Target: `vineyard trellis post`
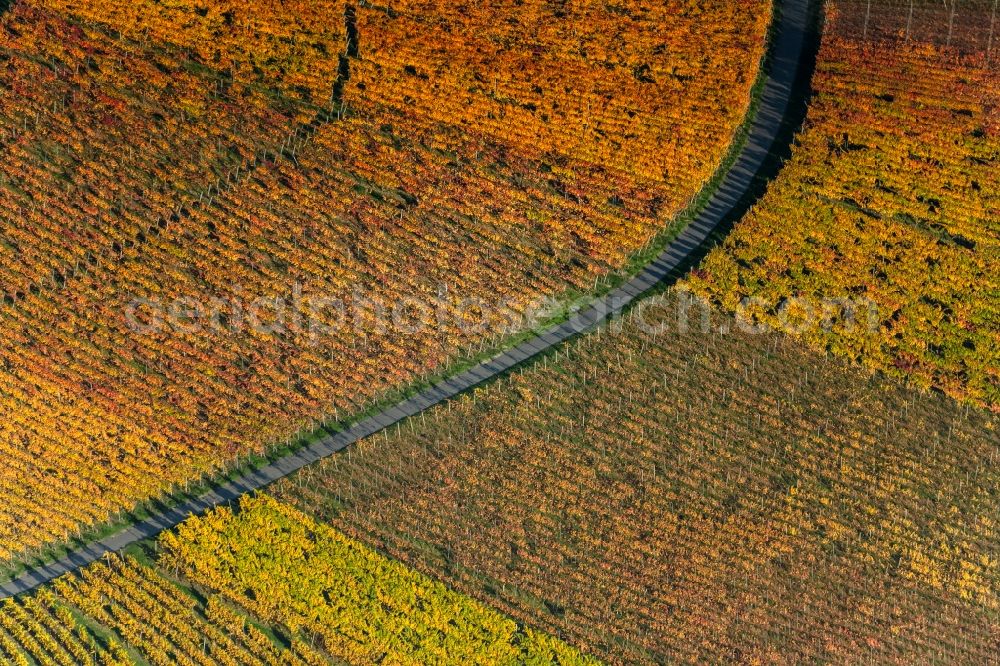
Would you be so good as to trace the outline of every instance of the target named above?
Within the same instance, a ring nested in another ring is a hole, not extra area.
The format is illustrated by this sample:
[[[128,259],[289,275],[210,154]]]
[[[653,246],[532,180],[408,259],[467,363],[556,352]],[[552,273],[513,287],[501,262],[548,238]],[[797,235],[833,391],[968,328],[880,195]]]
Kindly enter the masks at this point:
[[[991,16],[986,58],[988,67],[992,61],[992,54],[993,42],[997,10],[998,0],[994,0]]]
[[[915,0],[910,0],[909,4],[909,8],[907,21],[905,35],[905,40],[908,42],[910,38],[914,8]]]
[[[957,8],[957,0],[951,0],[951,3],[949,15],[948,32],[946,43],[946,47],[950,47],[952,39],[953,31],[954,19]]]

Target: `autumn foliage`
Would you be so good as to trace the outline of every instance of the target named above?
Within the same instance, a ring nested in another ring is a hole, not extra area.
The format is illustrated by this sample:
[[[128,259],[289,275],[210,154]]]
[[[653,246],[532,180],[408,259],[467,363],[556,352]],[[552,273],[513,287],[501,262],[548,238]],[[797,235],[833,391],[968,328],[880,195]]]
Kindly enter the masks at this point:
[[[160,566],[178,571],[191,580],[248,609],[268,621],[317,636],[324,650],[336,658],[352,664],[389,663],[426,664],[541,664],[584,665],[597,663],[556,639],[529,628],[520,628],[516,622],[350,539],[267,496],[243,499],[238,513],[223,508],[200,518],[192,518],[161,539],[165,551]]]
[[[312,647],[298,633],[283,634],[287,647],[262,630],[260,621],[215,595],[196,597],[152,567],[140,563],[130,556],[110,556],[76,574],[61,578],[37,596],[49,599],[64,612],[72,609],[118,646],[120,664],[149,664],[153,666],[319,666],[330,663],[327,656]]]
[[[306,638],[296,634],[282,634],[280,628],[266,627],[242,609],[213,594],[197,596],[153,568],[130,557],[114,555],[38,591],[0,604],[0,656],[5,664],[20,666],[132,666],[138,664],[157,666],[321,666],[331,663],[328,655],[310,646]]]
[[[0,297],[9,302],[39,288],[56,288],[95,261],[109,261],[161,228],[211,184],[255,157],[262,149],[275,150],[274,140],[288,133],[294,123],[310,118],[313,112],[295,100],[270,96],[246,82],[234,81],[228,72],[194,65],[182,51],[165,44],[145,45],[118,38],[95,26],[78,23],[29,2],[19,2],[3,17],[0,68],[0,143],[5,157],[0,179],[0,258]]]
[[[275,495],[343,531],[531,625],[547,628],[586,652],[615,663],[924,663],[937,660],[988,661],[996,643],[1000,585],[996,555],[998,495],[996,416],[966,409],[944,396],[901,388],[804,349],[783,335],[744,332],[744,324],[712,312],[711,329],[701,330],[702,308],[673,296],[647,304],[622,324],[622,333],[604,330],[518,374],[415,418],[281,482]],[[688,307],[687,329],[676,323]]]
[[[33,664],[67,666],[129,666],[133,663],[122,644],[114,639],[99,641],[92,631],[74,615],[73,611],[61,604],[51,590],[43,590],[35,595],[15,600],[8,599],[0,604],[0,656],[5,664],[13,666],[29,666]]]
[[[538,302],[588,290],[663,230],[713,170],[748,105],[770,15],[768,3],[712,3],[695,12],[693,3],[671,20],[678,32],[659,37],[638,7],[614,20],[635,37],[628,46],[604,46],[622,82],[645,49],[652,63],[627,85],[631,97],[643,86],[681,90],[669,68],[690,79],[670,104],[616,111],[601,133],[633,112],[645,139],[665,122],[680,141],[679,115],[698,140],[687,139],[670,174],[662,171],[663,153],[642,173],[554,143],[543,151],[530,150],[523,136],[506,138],[494,131],[470,132],[459,116],[440,122],[356,96],[369,49],[381,38],[360,32],[375,10],[358,8],[355,17],[335,3],[214,4],[207,11],[184,2],[70,3],[22,0],[3,16],[4,65],[0,117],[11,156],[3,170],[0,282],[6,292],[0,310],[6,333],[0,340],[0,447],[6,462],[0,477],[0,560],[24,556],[246,455],[285,443],[324,419],[343,419],[490,341],[464,302],[480,297],[505,306],[488,323],[494,340],[531,324],[526,315]],[[392,305],[408,298],[444,302],[420,331],[381,330],[371,314],[317,339],[309,331],[278,327],[268,335],[217,317],[219,326],[138,331],[127,315],[136,300],[169,303],[178,298],[245,303],[291,297],[298,284],[304,298],[365,299]],[[575,49],[576,77],[561,82],[595,94],[600,78],[559,30],[541,42],[546,68]],[[726,58],[696,56],[680,34],[699,35],[704,27]],[[525,22],[540,8],[509,6],[505,11]],[[592,50],[607,37],[591,30],[584,43]],[[329,107],[340,81],[343,106]],[[433,22],[425,27],[445,39],[447,29]],[[573,20],[589,25],[586,11]],[[571,122],[552,116],[551,126]]]
[[[440,0],[396,0],[379,5],[362,4],[357,11],[358,57],[344,98],[360,113],[380,113],[429,130],[439,124],[461,127],[465,132],[489,138],[526,156],[626,174],[640,181],[667,186],[667,209],[674,212],[715,170],[745,112],[771,16],[770,4],[756,0],[672,0],[654,3],[581,1],[554,3],[543,0],[484,2]]]
[[[229,78],[241,84],[256,84],[269,91],[277,91],[320,107],[328,105],[346,33],[343,17],[346,7],[345,0],[256,0],[252,3],[230,0],[201,3],[183,0],[112,0],[97,2],[77,2],[69,0],[32,0],[44,7],[105,28],[113,35],[146,44],[168,45],[183,50],[193,63],[226,72]]]
[[[906,39],[906,4],[875,3],[876,13],[869,20],[869,40],[862,39],[865,2],[831,3],[807,123],[794,148],[793,155],[756,209],[738,224],[723,246],[708,257],[690,284],[731,310],[748,298],[773,306],[788,296],[866,298],[878,308],[878,326],[850,331],[813,329],[802,336],[807,342],[876,369],[995,408],[1000,398],[1000,229],[1000,82],[996,53],[987,53],[990,8],[979,3],[957,3],[954,31],[948,46],[948,12],[938,2],[933,14],[920,2]],[[776,312],[767,306],[749,308],[764,321],[777,323]]]
[[[551,635],[521,626],[501,614],[383,556],[267,496],[243,499],[237,512],[224,508],[192,519],[159,539],[165,552],[151,562],[146,551],[139,555],[110,555],[35,592],[0,602],[0,661],[16,666],[319,666],[330,664],[418,664],[439,663],[593,665],[597,663]]]

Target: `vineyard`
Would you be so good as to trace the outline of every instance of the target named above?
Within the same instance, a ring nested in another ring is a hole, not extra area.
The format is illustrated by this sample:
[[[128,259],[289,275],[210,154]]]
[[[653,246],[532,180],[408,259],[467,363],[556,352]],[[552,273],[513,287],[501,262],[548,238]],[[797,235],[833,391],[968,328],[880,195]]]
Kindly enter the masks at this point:
[[[91,622],[120,638],[119,646],[127,646],[131,651],[128,663],[139,662],[133,655],[152,665],[165,666],[180,664],[207,666],[267,665],[300,666],[316,666],[329,663],[327,657],[293,632],[288,647],[283,647],[263,630],[245,613],[216,596],[210,596],[203,602],[150,568],[129,557],[114,557],[85,569],[76,577],[58,580],[47,594],[55,596],[60,604],[83,614]]]
[[[0,54],[3,64],[0,103],[0,141],[6,158],[0,180],[3,227],[0,231],[0,293],[8,304],[32,291],[61,285],[77,271],[131,249],[166,225],[209,184],[252,159],[275,138],[288,133],[294,123],[312,117],[300,103],[265,96],[255,87],[228,79],[223,72],[194,66],[182,53],[166,45],[143,46],[115,39],[96,28],[79,24],[30,3],[18,2],[2,20]]]
[[[237,515],[224,508],[201,519],[191,519],[163,537],[163,567],[179,571],[197,583],[247,607],[263,619],[316,634],[327,652],[350,663],[387,663],[566,664],[596,664],[555,639],[530,629],[522,629],[513,621],[399,564],[266,496],[242,501]]]
[[[15,601],[6,599],[0,608],[0,653],[5,663],[18,666],[29,666],[33,663],[40,664],[56,664],[68,666],[125,666],[132,663],[123,645],[110,640],[103,645],[99,644],[96,636],[66,607],[58,603],[52,591],[43,591],[33,597]]]
[[[718,1],[670,0],[659,3],[548,2],[543,0],[459,3],[444,0],[400,0],[376,7],[363,2],[357,13],[357,30],[363,37],[344,97],[357,112],[433,135],[436,125],[456,126],[473,135],[488,137],[522,155],[586,170],[626,174],[633,179],[665,186],[667,209],[674,210],[714,172],[744,114],[756,71],[743,63],[756,63],[763,55],[770,14],[768,5],[756,0]]]
[[[288,96],[315,107],[326,107],[331,100],[332,84],[336,77],[347,34],[343,17],[347,8],[344,0],[265,0],[251,4],[229,0],[211,2],[204,6],[191,2],[160,2],[156,0],[112,0],[108,2],[70,2],[66,0],[33,0],[49,10],[108,29],[116,36],[143,44],[169,45],[182,51],[193,65],[212,68],[233,82],[257,86],[272,95]]]
[[[1000,26],[997,22],[999,6],[994,0],[838,0],[836,16],[837,30],[842,34],[880,46],[879,42],[886,42],[890,46],[901,41],[945,47],[953,54],[983,56],[990,62],[994,62],[1000,50]]]
[[[688,32],[735,40],[726,58],[696,59],[698,41],[664,49],[651,42],[646,18],[620,19],[646,35],[606,54],[621,67],[641,55],[656,64],[641,76],[659,81],[684,58],[689,85],[671,98],[673,123],[684,107],[686,153],[674,175],[605,168],[562,146],[536,154],[493,134],[465,132],[460,118],[434,122],[356,97],[363,73],[366,9],[353,21],[337,3],[312,3],[286,27],[287,4],[203,12],[180,3],[67,3],[23,0],[0,19],[8,50],[0,108],[13,161],[2,170],[5,253],[0,275],[8,295],[0,311],[7,332],[0,342],[0,449],[6,464],[0,476],[0,559],[30,559],[42,549],[249,454],[285,443],[327,419],[352,415],[464,355],[525,327],[539,303],[588,290],[663,230],[710,174],[741,120],[758,70],[770,11],[767,3],[712,3],[677,16]],[[376,315],[379,303],[414,303],[435,303],[432,313],[411,306],[388,331]],[[151,326],[137,303],[170,305],[182,325]],[[542,50],[580,61],[586,49],[560,42],[553,33]],[[597,80],[582,71],[559,84],[573,96]],[[668,110],[634,108],[627,111],[659,127]],[[277,298],[298,303],[312,316],[308,326],[294,313],[280,311]],[[346,327],[329,301],[344,302],[361,313]],[[316,110],[336,96],[335,83],[347,84],[340,109]],[[468,302],[490,299],[489,320]],[[591,34],[584,42],[592,51],[605,37]],[[257,321],[240,307],[257,305]],[[349,82],[341,66],[351,60]]]
[[[1000,281],[1000,180],[1000,83],[994,39],[995,3],[917,3],[911,18],[906,2],[877,3],[870,13],[865,2],[831,2],[806,128],[794,148],[794,155],[764,199],[690,279],[694,288],[731,310],[748,301],[747,310],[763,321],[778,326],[783,297],[843,297],[868,299],[878,310],[878,326],[851,330],[811,328],[800,336],[812,345],[958,398],[997,408],[1000,397]]]
[[[0,658],[8,664],[75,666],[319,666],[334,663],[596,664],[557,639],[515,623],[492,610],[388,559],[266,496],[244,500],[238,513],[225,509],[189,521],[161,539],[165,551],[158,565],[142,563],[130,555],[109,557],[24,598],[4,601],[0,607]]]
[[[700,326],[705,311],[679,293],[643,305],[615,329],[589,336],[531,368],[422,415],[290,477],[275,488],[276,497],[532,626],[545,628],[590,654],[614,663],[708,662],[792,663],[873,661],[879,663],[986,662],[999,638],[996,623],[1000,577],[995,552],[998,491],[996,417],[936,394],[909,389],[851,370],[834,357],[817,356],[783,335],[746,330],[747,324],[710,311],[710,329]],[[688,311],[688,326],[678,325],[679,313]]]
[[[310,666],[333,664],[992,663],[1000,645],[1000,324],[1000,26],[997,0],[474,0],[212,0],[0,0],[0,414],[0,663],[18,666]],[[662,283],[694,265],[679,287]]]

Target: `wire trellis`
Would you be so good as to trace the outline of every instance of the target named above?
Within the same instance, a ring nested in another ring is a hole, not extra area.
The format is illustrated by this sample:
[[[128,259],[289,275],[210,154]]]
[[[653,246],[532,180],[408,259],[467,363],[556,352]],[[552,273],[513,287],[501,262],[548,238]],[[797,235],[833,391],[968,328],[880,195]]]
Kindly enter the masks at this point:
[[[958,56],[982,57],[988,67],[997,59],[994,50],[997,40],[997,17],[999,0],[841,0],[837,4],[842,10],[838,15],[835,30],[840,37],[860,40],[866,44],[902,41],[909,43],[934,45]]]

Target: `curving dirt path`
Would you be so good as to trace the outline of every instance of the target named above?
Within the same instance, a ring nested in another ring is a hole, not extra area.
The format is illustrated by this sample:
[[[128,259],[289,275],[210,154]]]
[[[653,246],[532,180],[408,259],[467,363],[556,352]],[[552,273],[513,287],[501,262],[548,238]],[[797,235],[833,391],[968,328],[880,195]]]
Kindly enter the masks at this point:
[[[804,117],[819,36],[815,32],[820,0],[778,0],[780,14],[773,36],[764,86],[745,146],[704,209],[655,260],[624,284],[575,313],[571,318],[500,354],[357,423],[342,432],[330,432],[324,438],[270,464],[190,500],[73,551],[50,564],[32,569],[0,586],[0,599],[27,592],[103,557],[173,527],[190,516],[236,500],[244,494],[257,491],[303,467],[335,453],[356,442],[508,371],[616,316],[650,290],[676,278],[701,259],[710,247],[755,203],[789,154],[793,137]]]

